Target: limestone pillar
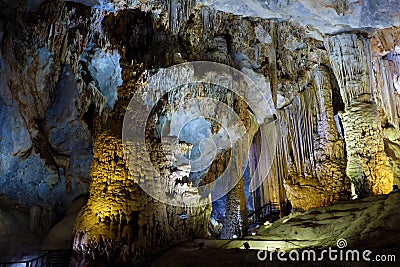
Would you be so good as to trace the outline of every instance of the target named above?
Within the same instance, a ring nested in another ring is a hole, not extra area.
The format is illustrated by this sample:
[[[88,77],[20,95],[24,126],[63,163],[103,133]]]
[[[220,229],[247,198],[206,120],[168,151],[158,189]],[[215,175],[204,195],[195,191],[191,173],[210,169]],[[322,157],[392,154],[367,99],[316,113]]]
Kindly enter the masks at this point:
[[[391,191],[393,180],[393,175],[384,151],[383,137],[380,118],[377,106],[373,99],[372,68],[371,59],[370,40],[358,34],[352,33],[343,33],[332,36],[325,37],[325,47],[327,48],[332,68],[337,79],[345,106],[345,111],[341,114],[344,130],[347,155],[347,162],[346,173],[352,183],[355,193],[359,197],[387,193]]]
[[[221,233],[221,239],[231,239],[237,237],[241,237],[245,234],[243,230],[246,230],[248,226],[247,218],[246,199],[244,193],[244,182],[242,176],[242,166],[243,158],[240,156],[247,156],[244,149],[244,143],[239,141],[233,149],[236,149],[238,157],[236,159],[235,157],[231,158],[232,162],[235,167],[235,171],[231,171],[231,175],[238,175],[231,178],[239,182],[227,193],[226,204],[226,214],[225,219]]]

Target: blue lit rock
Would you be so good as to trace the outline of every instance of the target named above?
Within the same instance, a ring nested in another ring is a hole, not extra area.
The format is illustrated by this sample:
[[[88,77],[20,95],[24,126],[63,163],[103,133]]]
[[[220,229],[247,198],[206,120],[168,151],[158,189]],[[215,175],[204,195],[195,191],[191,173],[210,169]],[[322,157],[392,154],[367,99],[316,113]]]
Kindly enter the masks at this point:
[[[52,15],[31,26],[26,22],[16,26],[7,18],[0,25],[2,52],[0,59],[0,86],[0,112],[1,134],[0,143],[2,148],[0,154],[0,193],[4,196],[29,205],[36,204],[48,209],[63,211],[77,195],[87,192],[89,184],[89,172],[92,156],[92,134],[89,124],[91,112],[94,117],[105,108],[105,98],[93,85],[84,83],[77,67],[79,56],[83,52],[85,40],[79,37],[78,32],[85,34],[82,29],[88,28],[91,19],[77,15],[76,9],[57,3],[50,3],[45,7],[52,10]],[[71,23],[83,27],[73,30],[69,29]],[[72,38],[66,38],[69,33]],[[93,108],[89,110],[92,102]],[[102,120],[99,115],[97,120]]]
[[[107,101],[107,108],[112,109],[117,98],[117,90],[118,86],[122,85],[121,72],[121,68],[119,64],[120,56],[116,50],[112,54],[105,52],[101,50],[97,50],[93,53],[90,51],[85,52],[82,56],[81,59],[87,61],[88,65],[88,69],[91,75],[96,82],[102,94],[106,97]]]

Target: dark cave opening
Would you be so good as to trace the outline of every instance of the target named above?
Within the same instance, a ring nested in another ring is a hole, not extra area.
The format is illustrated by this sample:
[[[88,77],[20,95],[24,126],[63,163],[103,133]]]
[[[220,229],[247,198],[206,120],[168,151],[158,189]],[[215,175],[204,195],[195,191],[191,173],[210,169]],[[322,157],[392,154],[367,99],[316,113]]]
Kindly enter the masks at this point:
[[[130,215],[130,219],[128,223],[129,223],[133,230],[132,237],[133,240],[135,240],[138,238],[140,226],[138,222],[139,222],[140,212],[141,211],[133,211]],[[147,227],[148,226],[144,226],[143,230],[146,234]]]
[[[330,77],[332,92],[332,101],[333,111],[334,115],[336,115],[340,112],[339,111],[343,112],[345,109],[345,105],[341,95],[339,86],[336,78],[331,68],[329,68]]]

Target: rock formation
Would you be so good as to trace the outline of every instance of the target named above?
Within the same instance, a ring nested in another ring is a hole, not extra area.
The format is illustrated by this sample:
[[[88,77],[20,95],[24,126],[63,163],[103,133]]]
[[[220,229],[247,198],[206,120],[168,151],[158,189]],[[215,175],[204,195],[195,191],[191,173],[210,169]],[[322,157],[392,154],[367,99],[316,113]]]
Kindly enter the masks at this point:
[[[389,193],[392,189],[393,177],[384,149],[381,121],[377,105],[372,97],[372,70],[370,44],[368,39],[355,34],[341,34],[327,38],[325,43],[329,53],[331,64],[339,83],[342,98],[345,104],[345,110],[342,116],[345,135],[347,156],[347,164],[346,173],[354,186],[355,192],[358,196],[363,197],[373,194]]]

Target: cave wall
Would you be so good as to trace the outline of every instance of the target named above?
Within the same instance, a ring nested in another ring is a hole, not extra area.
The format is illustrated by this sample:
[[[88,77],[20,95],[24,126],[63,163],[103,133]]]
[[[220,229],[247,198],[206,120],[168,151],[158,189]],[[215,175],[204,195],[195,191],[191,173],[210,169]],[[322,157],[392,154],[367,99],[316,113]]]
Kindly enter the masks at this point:
[[[94,14],[91,10],[59,3],[50,3],[42,7],[40,12],[30,15],[30,19],[26,18],[24,13],[14,9],[2,11],[2,37],[1,108],[2,133],[0,179],[2,188],[1,193],[28,205],[35,204],[62,212],[72,199],[88,190],[89,172],[92,156],[92,134],[83,116],[91,102],[97,103],[97,110],[100,114],[105,101],[96,88],[88,86],[81,78],[78,65],[79,57],[85,48]]]
[[[394,179],[393,184],[400,185],[399,175],[398,154],[399,149],[398,145],[399,123],[399,89],[400,87],[398,83],[399,79],[399,59],[398,52],[400,45],[399,35],[400,31],[399,26],[378,31],[371,39],[372,52],[375,57],[373,57],[373,91],[375,102],[377,103],[381,121],[385,151],[390,165],[392,169]]]

